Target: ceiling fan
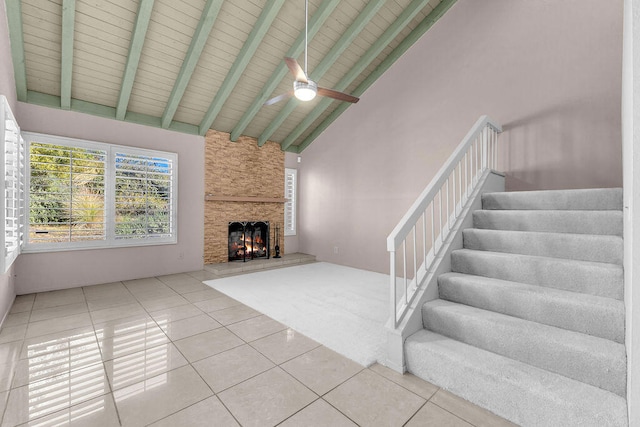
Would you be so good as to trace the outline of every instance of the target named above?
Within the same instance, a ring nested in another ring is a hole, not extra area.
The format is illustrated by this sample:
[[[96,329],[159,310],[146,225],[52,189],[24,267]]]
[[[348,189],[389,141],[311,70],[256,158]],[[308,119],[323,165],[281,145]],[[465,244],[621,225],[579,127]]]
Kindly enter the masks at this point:
[[[263,105],[271,105],[294,96],[301,101],[309,101],[315,98],[316,95],[323,96],[346,102],[357,103],[359,98],[335,90],[319,87],[316,82],[308,78],[307,67],[308,29],[308,0],[305,0],[305,52],[304,71],[295,58],[285,57],[284,60],[295,79],[293,83],[293,89],[283,94],[277,96],[266,101]]]

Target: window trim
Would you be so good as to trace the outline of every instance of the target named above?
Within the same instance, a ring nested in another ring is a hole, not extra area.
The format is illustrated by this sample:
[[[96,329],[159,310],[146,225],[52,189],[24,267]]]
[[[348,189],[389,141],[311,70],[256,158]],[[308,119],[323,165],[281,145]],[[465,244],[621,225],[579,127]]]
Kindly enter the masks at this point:
[[[25,208],[26,212],[23,253],[32,253],[130,247],[178,244],[178,153],[171,152],[78,139],[32,132],[22,132],[25,143],[26,162],[25,181]],[[106,151],[104,184],[105,200],[105,239],[96,241],[33,243],[29,243],[30,223],[30,179],[31,175],[30,154],[31,141],[41,143],[102,150]],[[172,164],[171,205],[171,236],[166,238],[150,239],[116,239],[115,232],[115,162],[116,152],[154,157],[167,158]]]
[[[298,176],[298,170],[295,168],[285,168],[284,184],[285,192],[284,196],[287,200],[284,205],[284,236],[293,236],[297,235],[297,210]],[[293,195],[292,200],[288,200],[287,184],[289,175],[293,175]],[[287,220],[287,207],[291,205],[292,213],[292,217],[293,227],[288,227]]]

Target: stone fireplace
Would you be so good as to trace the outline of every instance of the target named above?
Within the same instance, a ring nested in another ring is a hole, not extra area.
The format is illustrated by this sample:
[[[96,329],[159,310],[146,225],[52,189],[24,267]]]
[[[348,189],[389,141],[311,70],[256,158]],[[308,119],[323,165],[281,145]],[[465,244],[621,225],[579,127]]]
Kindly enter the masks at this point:
[[[204,264],[230,262],[230,223],[269,223],[269,233],[261,231],[260,239],[264,240],[267,235],[268,245],[263,249],[266,253],[265,258],[274,256],[274,241],[279,240],[281,252],[285,254],[284,241],[284,153],[276,142],[268,142],[259,148],[255,138],[241,137],[235,142],[230,141],[228,133],[209,130],[205,137],[205,213]],[[279,229],[279,239],[275,238],[274,230]]]

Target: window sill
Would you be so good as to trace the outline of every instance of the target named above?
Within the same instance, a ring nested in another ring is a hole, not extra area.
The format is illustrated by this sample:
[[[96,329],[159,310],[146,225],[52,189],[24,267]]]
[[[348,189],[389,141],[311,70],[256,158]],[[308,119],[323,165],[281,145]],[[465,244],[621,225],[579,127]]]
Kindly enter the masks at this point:
[[[21,252],[22,254],[56,252],[78,251],[102,249],[119,249],[140,247],[173,245],[177,244],[177,239],[173,239],[171,240],[157,241],[143,242],[111,244],[106,244],[102,241],[101,244],[89,244],[69,246],[64,246],[47,244],[39,245],[25,245]]]

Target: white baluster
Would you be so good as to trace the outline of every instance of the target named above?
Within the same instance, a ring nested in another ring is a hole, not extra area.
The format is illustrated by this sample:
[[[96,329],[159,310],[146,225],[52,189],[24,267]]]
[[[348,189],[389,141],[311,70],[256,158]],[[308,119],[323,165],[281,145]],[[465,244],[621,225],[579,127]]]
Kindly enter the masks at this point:
[[[406,240],[407,239],[403,240],[403,271],[404,285],[404,289],[405,305],[408,304],[407,293],[408,284],[407,281],[407,270],[406,249]]]
[[[396,279],[396,251],[389,251],[390,257],[390,293],[391,291],[390,299],[393,303],[391,307],[391,317],[394,321],[394,327],[397,327],[397,322],[398,318],[397,313],[397,292],[396,290],[397,286]]]
[[[412,290],[412,296],[417,286],[417,253],[416,230],[416,226],[414,226],[413,229],[413,260],[414,274],[413,278],[414,282],[414,287]]]

